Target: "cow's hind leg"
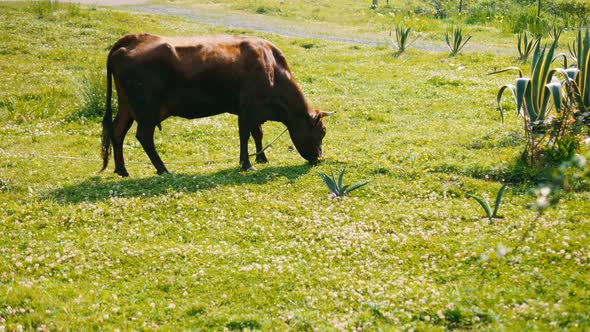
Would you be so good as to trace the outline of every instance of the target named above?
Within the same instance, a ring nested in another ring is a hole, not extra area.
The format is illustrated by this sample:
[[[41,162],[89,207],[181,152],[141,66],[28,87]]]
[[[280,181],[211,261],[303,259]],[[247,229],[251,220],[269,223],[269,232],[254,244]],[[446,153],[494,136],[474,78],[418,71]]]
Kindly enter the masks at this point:
[[[265,154],[262,150],[262,142],[263,134],[262,130],[261,125],[256,126],[251,129],[251,134],[254,140],[256,147],[256,157],[255,159],[257,163],[268,163],[268,160]]]
[[[163,162],[156,151],[153,138],[156,124],[144,124],[138,122],[138,126],[137,130],[136,137],[141,144],[144,150],[149,157],[152,163],[155,167],[159,176],[165,173],[169,173],[165,166]]]
[[[123,144],[125,137],[133,122],[128,109],[128,106],[121,102],[119,104],[119,110],[115,118],[113,125],[113,146],[115,166],[115,173],[123,177],[127,177],[129,174],[126,169],[124,161],[123,152]]]

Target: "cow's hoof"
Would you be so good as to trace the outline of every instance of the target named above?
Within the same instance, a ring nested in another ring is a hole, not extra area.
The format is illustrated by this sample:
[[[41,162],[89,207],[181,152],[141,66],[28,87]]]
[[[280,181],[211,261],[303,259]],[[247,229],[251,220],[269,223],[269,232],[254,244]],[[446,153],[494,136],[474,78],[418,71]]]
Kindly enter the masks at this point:
[[[257,169],[251,165],[247,166],[242,166],[242,171],[250,171],[254,172],[258,170]]]
[[[252,165],[249,160],[245,160],[240,162],[241,169],[245,171],[256,171],[256,170]]]
[[[129,175],[129,173],[125,170],[127,169],[116,169],[114,173],[118,174],[121,177],[128,177]]]
[[[265,163],[269,163],[269,162],[265,155],[263,154],[256,156],[256,163],[265,164]]]
[[[165,169],[166,170],[157,171],[157,173],[159,176],[171,174],[170,173],[169,171]]]

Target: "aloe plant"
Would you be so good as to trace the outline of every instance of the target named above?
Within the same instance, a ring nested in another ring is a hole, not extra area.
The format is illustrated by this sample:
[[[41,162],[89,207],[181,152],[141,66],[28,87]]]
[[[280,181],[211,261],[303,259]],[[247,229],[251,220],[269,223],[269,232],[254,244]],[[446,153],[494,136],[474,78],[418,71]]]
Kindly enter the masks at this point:
[[[409,40],[409,36],[412,30],[409,26],[407,29],[404,25],[400,24],[396,26],[395,30],[395,34],[396,40],[395,39],[396,46],[398,49],[397,54],[400,54],[404,52],[411,44]]]
[[[559,113],[568,96],[564,89],[564,84],[570,87],[572,80],[576,73],[576,69],[550,68],[557,44],[554,42],[548,50],[546,46],[541,49],[539,42],[535,48],[532,60],[531,73],[530,77],[523,77],[520,67],[511,67],[494,72],[493,74],[516,70],[519,74],[515,84],[506,84],[501,87],[497,95],[498,110],[503,118],[502,97],[504,92],[509,89],[512,93],[517,107],[517,112],[524,120],[524,127],[527,138],[527,147],[525,151],[530,157],[530,163],[534,165],[539,146],[543,144],[546,137],[547,130],[552,118],[551,111],[553,108]],[[556,79],[555,73],[560,73],[564,78],[564,83]],[[566,91],[571,90],[567,87]]]
[[[362,182],[352,185],[344,185],[343,180],[345,169],[341,167],[339,174],[338,179],[336,179],[332,171],[330,176],[320,172],[318,172],[320,176],[324,182],[331,193],[332,198],[343,197],[347,195],[351,192],[369,183],[369,181]]]
[[[588,125],[590,125],[590,116],[587,115],[590,111],[590,33],[589,29],[586,29],[584,34],[582,34],[582,29],[578,29],[577,37],[570,48],[568,45],[571,55],[575,58],[576,66],[579,71],[574,80],[574,84],[573,95],[580,112],[584,117],[582,120]]]
[[[534,39],[532,38],[529,40],[526,32],[522,33],[519,33],[517,38],[518,40],[517,48],[519,53],[519,59],[523,62],[527,62],[529,57],[531,53],[540,42],[540,39]]]
[[[445,41],[450,51],[451,51],[450,56],[456,56],[471,38],[471,36],[463,37],[462,27],[457,26],[447,32],[445,36]]]
[[[468,198],[472,198],[477,201],[484,210],[489,221],[492,222],[494,218],[499,218],[499,216],[497,215],[499,207],[501,203],[502,196],[505,190],[508,186],[504,183],[499,190],[496,196],[494,207],[493,211],[490,206],[486,200],[480,197],[470,194],[466,194]]]

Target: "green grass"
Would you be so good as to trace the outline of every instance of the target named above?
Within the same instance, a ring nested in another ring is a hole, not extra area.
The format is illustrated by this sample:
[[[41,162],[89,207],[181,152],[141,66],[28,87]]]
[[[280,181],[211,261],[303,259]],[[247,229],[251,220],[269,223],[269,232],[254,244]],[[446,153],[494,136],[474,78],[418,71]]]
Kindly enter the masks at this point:
[[[590,249],[588,245],[590,196],[586,191],[567,194],[557,208],[548,210],[519,250],[504,258],[496,253],[501,247],[514,248],[537,213],[525,207],[537,199],[530,192],[535,183],[517,180],[503,196],[501,221],[491,224],[482,219],[480,208],[465,192],[492,197],[506,179],[518,179],[517,160],[525,145],[520,121],[509,115],[503,125],[495,111],[495,93],[505,78],[485,76],[494,68],[512,65],[516,57],[469,51],[450,60],[445,53],[426,53],[411,48],[397,58],[387,49],[258,34],[273,41],[284,51],[296,78],[312,105],[339,112],[326,120],[325,163],[310,167],[290,147],[288,138],[277,141],[267,153],[271,164],[258,166],[259,172],[239,172],[237,118],[227,115],[192,121],[170,118],[156,135],[156,145],[173,174],[159,177],[131,131],[124,145],[130,178],[120,179],[109,171],[99,175],[100,119],[76,116],[82,107],[82,78],[103,70],[110,45],[127,32],[147,31],[164,34],[233,33],[170,18],[129,14],[97,8],[73,10],[61,4],[39,18],[37,5],[0,3],[0,101],[0,255],[0,326],[7,330],[47,328],[54,330],[150,330],[259,329],[263,330],[412,329],[545,330],[590,328]],[[332,200],[317,173],[346,167],[346,178],[372,181],[344,200]],[[265,123],[265,143],[283,131],[282,124]]]

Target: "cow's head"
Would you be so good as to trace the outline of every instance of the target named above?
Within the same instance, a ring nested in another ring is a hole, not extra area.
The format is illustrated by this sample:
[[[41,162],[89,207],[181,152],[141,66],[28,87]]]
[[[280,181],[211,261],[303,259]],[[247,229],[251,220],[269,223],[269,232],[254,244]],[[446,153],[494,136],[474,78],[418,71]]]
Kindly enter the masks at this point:
[[[314,163],[321,159],[322,155],[322,141],[326,133],[326,128],[321,118],[334,114],[330,112],[323,112],[316,110],[309,112],[309,117],[302,121],[298,121],[296,125],[289,132],[292,140],[297,150],[303,158],[307,160],[311,163]]]

